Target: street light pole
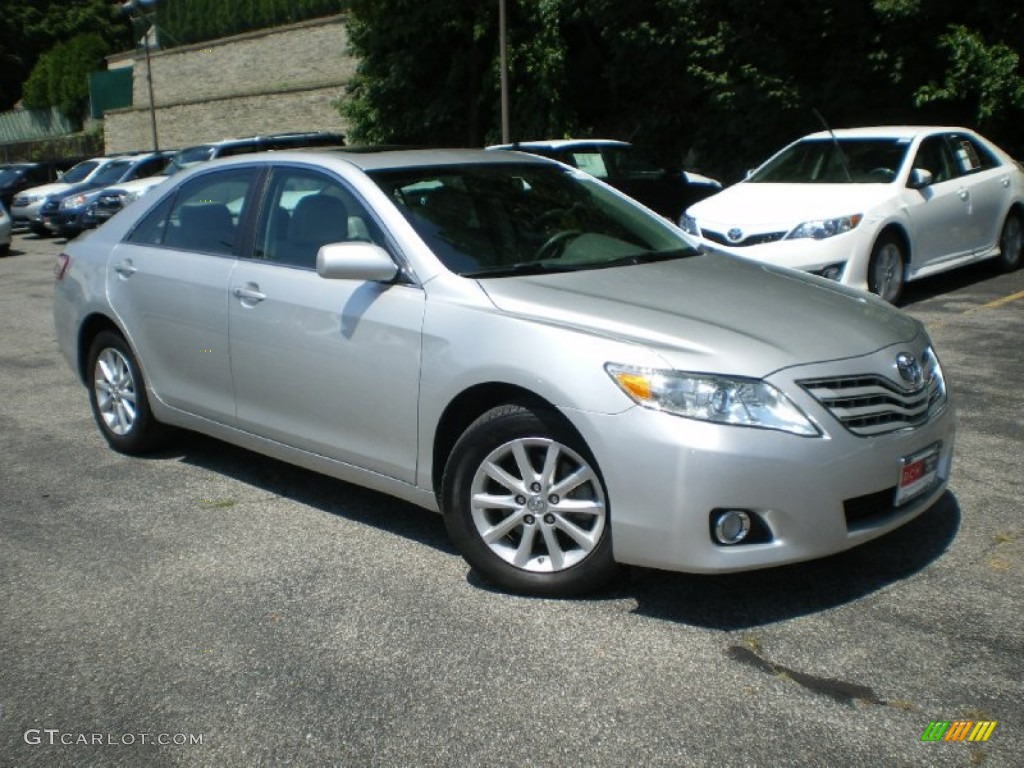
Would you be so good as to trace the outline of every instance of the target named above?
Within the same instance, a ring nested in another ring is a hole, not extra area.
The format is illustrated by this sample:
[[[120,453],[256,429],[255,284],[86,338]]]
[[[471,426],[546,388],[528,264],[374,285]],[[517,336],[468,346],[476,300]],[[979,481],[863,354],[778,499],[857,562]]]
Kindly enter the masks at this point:
[[[153,148],[154,152],[159,151],[159,146],[154,95],[149,39],[150,27],[143,26],[143,39],[146,62],[146,76],[149,101],[149,110]],[[140,18],[145,22],[150,20],[140,7],[140,4],[152,5],[154,0],[129,0],[121,5],[122,11],[132,19],[133,25],[136,18]]]
[[[500,71],[501,109],[502,137],[502,143],[506,144],[510,142],[509,107],[508,80],[507,37],[506,0],[499,0]]]

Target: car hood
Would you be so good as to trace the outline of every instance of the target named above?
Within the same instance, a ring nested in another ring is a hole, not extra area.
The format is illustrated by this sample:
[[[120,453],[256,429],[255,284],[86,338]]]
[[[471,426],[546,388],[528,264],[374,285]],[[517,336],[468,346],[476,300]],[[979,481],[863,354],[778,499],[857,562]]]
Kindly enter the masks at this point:
[[[38,186],[26,189],[19,193],[19,196],[45,196],[56,193],[61,193],[73,186],[72,184],[65,182],[53,182],[48,184]]]
[[[480,284],[498,309],[539,322],[563,326],[643,345],[659,353],[675,369],[761,377],[790,366],[869,354],[896,342],[909,342],[922,331],[919,322],[871,296],[822,279],[723,254],[709,253],[674,261],[549,275],[480,280]]]
[[[103,188],[103,192],[142,192],[147,190],[162,183],[170,178],[170,176],[158,175],[143,178],[110,185]]]
[[[809,220],[859,214],[865,215],[872,209],[894,196],[893,186],[889,184],[788,184],[740,182],[690,207],[687,213],[695,218],[702,227],[711,226],[735,227],[757,230],[778,227],[787,231],[798,224]]]

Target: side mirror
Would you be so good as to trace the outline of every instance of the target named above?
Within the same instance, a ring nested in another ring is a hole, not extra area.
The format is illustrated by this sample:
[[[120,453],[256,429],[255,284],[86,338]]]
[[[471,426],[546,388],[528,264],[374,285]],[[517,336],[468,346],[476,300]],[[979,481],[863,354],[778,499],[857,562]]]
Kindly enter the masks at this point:
[[[933,176],[931,172],[926,169],[920,168],[913,168],[910,173],[906,186],[911,189],[922,189],[933,184]]]
[[[59,169],[56,173],[56,177],[58,181],[62,180],[65,174],[65,172]]]
[[[381,282],[390,282],[398,275],[398,268],[389,254],[382,248],[374,244],[362,242],[343,242],[323,245],[318,251],[316,265],[318,276],[327,279],[336,279]]]

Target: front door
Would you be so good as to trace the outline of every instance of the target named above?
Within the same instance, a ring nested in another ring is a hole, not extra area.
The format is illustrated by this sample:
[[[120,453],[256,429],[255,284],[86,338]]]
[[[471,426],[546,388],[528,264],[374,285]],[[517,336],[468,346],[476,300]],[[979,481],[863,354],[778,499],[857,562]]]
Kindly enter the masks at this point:
[[[419,286],[322,279],[315,271],[316,251],[325,243],[366,239],[384,245],[384,238],[360,202],[340,181],[318,170],[283,166],[272,172],[257,228],[252,258],[240,260],[230,279],[230,357],[240,427],[282,443],[409,482],[415,481],[418,398],[424,295]]]

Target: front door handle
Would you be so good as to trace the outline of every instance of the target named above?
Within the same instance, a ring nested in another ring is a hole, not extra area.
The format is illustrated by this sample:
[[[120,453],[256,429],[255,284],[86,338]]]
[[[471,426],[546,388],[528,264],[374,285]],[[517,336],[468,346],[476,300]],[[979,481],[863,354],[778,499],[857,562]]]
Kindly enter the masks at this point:
[[[249,283],[244,287],[236,287],[233,292],[234,296],[244,303],[254,304],[262,301],[267,297],[259,289],[258,285],[254,283]]]
[[[970,198],[970,193],[968,189],[963,189],[959,191],[959,196],[961,200],[966,201]]]

